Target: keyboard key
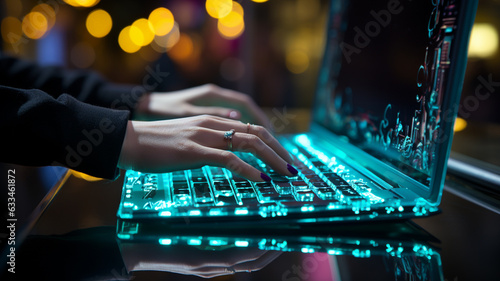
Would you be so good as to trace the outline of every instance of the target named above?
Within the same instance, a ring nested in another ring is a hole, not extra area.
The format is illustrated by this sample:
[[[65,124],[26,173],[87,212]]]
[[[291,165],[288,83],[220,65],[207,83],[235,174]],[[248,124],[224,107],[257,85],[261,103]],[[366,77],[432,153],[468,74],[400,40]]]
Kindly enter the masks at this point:
[[[293,192],[295,193],[295,197],[298,201],[305,202],[310,202],[314,200],[315,195],[313,191],[307,190],[300,190]]]
[[[232,193],[230,194],[218,194],[215,199],[216,203],[217,206],[232,205],[236,204],[237,203],[235,199],[233,194]]]

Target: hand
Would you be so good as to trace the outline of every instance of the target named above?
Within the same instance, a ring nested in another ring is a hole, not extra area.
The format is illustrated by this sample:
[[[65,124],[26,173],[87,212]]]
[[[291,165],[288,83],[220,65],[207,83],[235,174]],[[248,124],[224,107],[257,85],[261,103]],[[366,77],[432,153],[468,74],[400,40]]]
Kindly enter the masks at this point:
[[[265,114],[255,103],[249,96],[238,92],[222,88],[212,84],[205,85],[168,93],[156,93],[147,94],[139,103],[137,107],[137,112],[142,114],[164,118],[175,118],[192,116],[206,114],[238,120],[262,125],[271,130],[271,123]]]
[[[225,168],[252,181],[270,181],[269,177],[239,158],[232,152],[227,150],[228,145],[224,137],[224,132],[234,129],[235,133],[232,140],[233,150],[251,152],[279,173],[288,176],[293,176],[298,172],[290,165],[293,161],[290,155],[266,129],[260,126],[244,124],[238,121],[214,116],[202,115],[198,116],[160,121],[143,122],[139,121],[129,121],[118,165],[121,169],[131,169],[142,172],[161,173],[184,169],[200,168],[205,165],[211,165]]]
[[[242,272],[252,272],[261,270],[281,255],[281,251],[266,251],[253,248],[231,248],[207,250],[198,248],[194,246],[180,245],[172,245],[161,247],[157,245],[146,243],[134,243],[120,242],[119,245],[123,260],[128,272],[154,271],[169,272],[186,275],[192,275],[207,278],[213,278],[218,276],[229,275]]]

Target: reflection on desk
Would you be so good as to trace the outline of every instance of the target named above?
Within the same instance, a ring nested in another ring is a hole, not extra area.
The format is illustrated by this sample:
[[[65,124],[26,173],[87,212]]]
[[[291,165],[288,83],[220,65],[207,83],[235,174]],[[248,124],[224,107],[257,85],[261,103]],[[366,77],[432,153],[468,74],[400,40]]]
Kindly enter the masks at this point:
[[[98,227],[74,231],[63,235],[39,235],[29,237],[21,249],[19,256],[19,277],[36,273],[37,280],[193,280],[201,277],[208,278],[227,275],[223,280],[358,280],[360,272],[366,280],[373,278],[377,280],[443,280],[440,255],[432,245],[439,240],[411,222],[393,223],[354,224],[331,226],[277,226],[258,229],[196,229],[171,231],[167,233],[143,233],[131,239],[117,239],[114,227]],[[365,264],[363,271],[352,265],[357,263]]]

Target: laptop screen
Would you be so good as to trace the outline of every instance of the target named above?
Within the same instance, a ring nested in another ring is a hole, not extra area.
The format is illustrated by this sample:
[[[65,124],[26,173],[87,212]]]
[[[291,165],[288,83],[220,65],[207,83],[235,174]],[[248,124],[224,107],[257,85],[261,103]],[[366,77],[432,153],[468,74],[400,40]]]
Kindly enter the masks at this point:
[[[332,1],[331,11],[324,62],[320,74],[314,109],[314,120],[339,135],[345,136],[350,142],[366,152],[429,187],[439,139],[441,116],[449,65],[449,52],[455,31],[455,25],[457,13],[456,1],[424,0],[420,1],[400,0],[355,0],[351,1]]]

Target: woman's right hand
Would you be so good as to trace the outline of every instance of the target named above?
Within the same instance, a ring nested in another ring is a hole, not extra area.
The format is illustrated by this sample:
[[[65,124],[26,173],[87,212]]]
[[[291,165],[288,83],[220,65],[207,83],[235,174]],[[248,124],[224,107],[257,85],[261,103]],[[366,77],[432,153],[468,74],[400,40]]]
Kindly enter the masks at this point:
[[[143,122],[139,121],[129,121],[119,160],[118,167],[124,169],[131,169],[142,172],[159,173],[185,169],[199,168],[205,165],[224,167],[234,173],[253,181],[270,181],[268,176],[242,160],[229,150],[227,142],[224,138],[224,133],[234,128],[235,132],[232,140],[233,150],[247,152],[251,152],[280,174],[288,176],[295,176],[298,172],[290,165],[293,161],[292,157],[266,129],[260,126],[245,124],[239,121],[207,115],[160,121]]]

